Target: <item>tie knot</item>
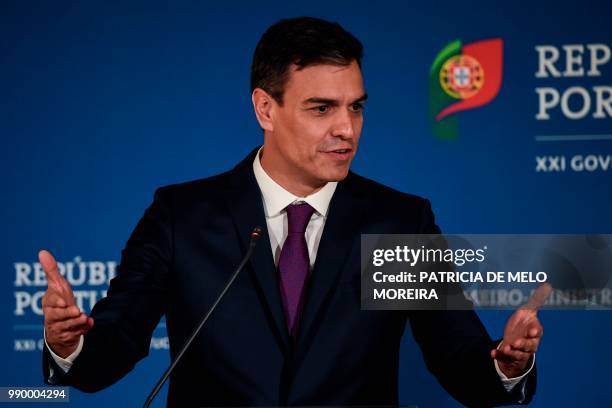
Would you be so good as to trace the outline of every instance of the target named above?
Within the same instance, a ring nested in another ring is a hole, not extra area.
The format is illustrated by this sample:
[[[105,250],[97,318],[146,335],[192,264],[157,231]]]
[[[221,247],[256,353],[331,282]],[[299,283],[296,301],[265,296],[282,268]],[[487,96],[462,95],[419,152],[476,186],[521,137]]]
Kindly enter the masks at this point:
[[[303,234],[305,231],[309,221],[315,210],[309,204],[305,203],[298,204],[293,204],[286,207],[288,218],[288,233],[299,233]]]

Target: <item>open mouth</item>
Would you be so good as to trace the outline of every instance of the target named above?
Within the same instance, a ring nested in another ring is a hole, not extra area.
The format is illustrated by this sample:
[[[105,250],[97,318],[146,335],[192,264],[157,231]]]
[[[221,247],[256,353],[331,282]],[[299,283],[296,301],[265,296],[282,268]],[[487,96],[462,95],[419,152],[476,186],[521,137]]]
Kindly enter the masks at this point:
[[[346,160],[350,158],[352,151],[352,149],[337,149],[326,152],[326,154],[330,155],[334,158],[340,160]]]

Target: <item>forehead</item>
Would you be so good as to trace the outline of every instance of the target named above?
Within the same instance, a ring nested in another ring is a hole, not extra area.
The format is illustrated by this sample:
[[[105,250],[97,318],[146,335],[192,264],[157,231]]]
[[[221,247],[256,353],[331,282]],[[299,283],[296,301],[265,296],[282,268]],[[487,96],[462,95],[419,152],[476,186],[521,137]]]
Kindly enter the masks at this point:
[[[342,100],[347,99],[357,99],[364,95],[363,81],[360,68],[354,60],[350,65],[344,66],[324,64],[307,66],[301,69],[295,65],[290,66],[289,78],[286,84],[283,99],[294,99],[301,100],[316,97]]]

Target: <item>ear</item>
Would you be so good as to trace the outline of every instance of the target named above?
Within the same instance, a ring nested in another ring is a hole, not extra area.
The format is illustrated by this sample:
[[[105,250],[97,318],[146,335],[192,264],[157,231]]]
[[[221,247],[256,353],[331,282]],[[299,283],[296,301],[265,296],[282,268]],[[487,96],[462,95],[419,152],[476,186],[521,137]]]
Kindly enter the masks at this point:
[[[256,117],[260,125],[263,130],[272,131],[274,130],[274,111],[277,105],[276,101],[267,92],[260,88],[256,88],[252,94],[252,101]]]

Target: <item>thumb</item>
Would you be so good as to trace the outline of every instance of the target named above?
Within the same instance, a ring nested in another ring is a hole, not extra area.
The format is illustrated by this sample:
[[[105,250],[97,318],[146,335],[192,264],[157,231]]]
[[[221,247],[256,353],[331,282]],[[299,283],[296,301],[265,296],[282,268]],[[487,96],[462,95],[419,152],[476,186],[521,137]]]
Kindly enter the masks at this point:
[[[94,319],[92,317],[88,317],[88,319],[86,323],[87,331],[91,329],[94,325]]]
[[[552,286],[548,283],[544,283],[535,290],[527,303],[524,307],[527,309],[531,309],[537,312],[545,303],[548,298],[552,292]]]
[[[58,264],[52,254],[46,250],[41,250],[39,253],[39,261],[43,268],[49,284],[49,288],[53,287],[53,288],[66,302],[69,306],[75,304],[74,296],[70,285],[59,272]]]
[[[50,252],[46,250],[41,250],[38,255],[39,261],[44,271],[48,281],[55,283],[60,284],[63,279],[59,272],[58,266],[56,260]]]

